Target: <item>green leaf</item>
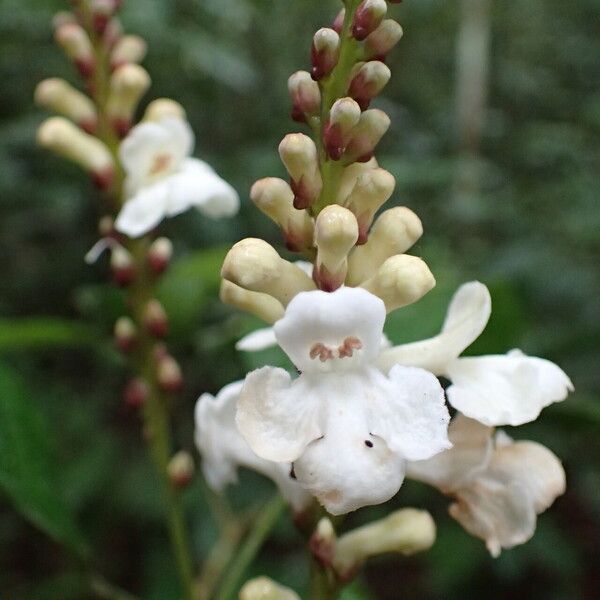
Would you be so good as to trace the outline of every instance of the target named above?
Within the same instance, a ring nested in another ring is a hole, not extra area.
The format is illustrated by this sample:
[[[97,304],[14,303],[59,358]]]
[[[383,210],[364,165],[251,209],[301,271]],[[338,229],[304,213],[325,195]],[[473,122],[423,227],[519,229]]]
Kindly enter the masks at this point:
[[[0,351],[11,350],[27,350],[56,347],[78,347],[93,344],[95,337],[92,331],[81,323],[60,319],[40,317],[42,318],[0,319]]]
[[[53,455],[49,428],[22,379],[7,366],[0,364],[0,487],[10,498],[19,512],[31,522],[57,541],[65,544],[80,554],[85,550],[83,539],[69,508],[65,503],[57,475],[57,463]]]

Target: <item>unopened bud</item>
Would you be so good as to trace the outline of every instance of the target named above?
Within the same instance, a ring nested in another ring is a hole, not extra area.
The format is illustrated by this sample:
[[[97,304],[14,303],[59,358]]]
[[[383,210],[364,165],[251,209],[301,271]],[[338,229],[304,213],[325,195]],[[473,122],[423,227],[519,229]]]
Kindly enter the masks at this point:
[[[167,315],[161,303],[155,299],[151,299],[146,305],[143,317],[144,324],[147,330],[154,336],[158,338],[161,338],[167,335],[169,327]]]
[[[420,258],[406,254],[391,256],[383,263],[372,277],[361,283],[361,287],[381,298],[384,302],[388,313],[394,310],[416,302],[435,286],[435,279],[425,262]]]
[[[331,108],[328,122],[324,128],[323,138],[325,146],[328,156],[334,160],[339,160],[343,154],[350,139],[352,130],[358,123],[361,115],[361,111],[358,103],[351,98],[341,98],[336,101]]]
[[[93,0],[90,4],[92,19],[92,25],[94,29],[99,35],[103,35],[111,18],[117,9],[117,3],[113,0]]]
[[[385,64],[380,61],[369,61],[360,66],[351,81],[348,94],[355,99],[363,110],[367,109],[372,99],[376,97],[383,89],[391,77],[391,71]]]
[[[127,286],[134,280],[136,272],[135,264],[131,255],[126,249],[119,244],[115,244],[111,250],[111,254],[110,265],[115,283],[120,286]]]
[[[99,219],[98,226],[98,231],[100,238],[106,238],[114,236],[115,232],[114,225],[114,218],[110,215],[104,215]]]
[[[386,14],[387,10],[387,5],[385,0],[362,0],[356,10],[351,30],[354,38],[359,41],[363,40],[380,25]]]
[[[367,171],[358,177],[355,185],[352,191],[343,204],[354,213],[358,222],[359,230],[359,235],[358,244],[363,244],[367,241],[370,226],[376,213],[383,204],[391,197],[395,187],[395,179],[392,174],[385,170],[380,168],[376,168]]]
[[[95,183],[102,189],[110,188],[114,175],[114,163],[109,150],[104,143],[92,136],[85,133],[71,122],[63,117],[53,117],[43,122],[37,131],[37,140],[39,145],[69,159],[83,168],[90,173]]]
[[[37,104],[68,118],[72,120],[87,132],[91,133],[96,130],[97,120],[97,113],[94,104],[90,98],[76,89],[63,79],[57,78],[51,78],[42,81],[38,84],[35,90],[34,99]]]
[[[339,57],[340,41],[339,35],[335,30],[327,28],[321,28],[315,33],[311,49],[311,60],[312,66],[311,75],[314,80],[317,81],[330,74],[337,63]]]
[[[157,367],[157,379],[160,386],[163,390],[170,393],[174,393],[182,389],[183,382],[183,378],[181,369],[177,361],[172,356],[168,355],[159,360]]]
[[[322,189],[322,180],[319,168],[317,150],[313,140],[309,137],[301,133],[287,134],[279,145],[279,154],[291,178],[291,187],[294,193],[294,207],[298,209],[305,209],[312,205],[318,198]]]
[[[186,118],[186,114],[184,108],[177,102],[168,98],[159,98],[149,103],[145,111],[143,119],[145,121],[159,121],[168,117],[173,117],[185,120]]]
[[[342,580],[351,579],[365,561],[371,557],[387,553],[399,553],[405,555],[411,555],[428,549],[433,545],[436,535],[435,523],[428,512],[414,509],[402,509],[391,514],[387,517],[346,533],[338,539],[333,560],[334,569]]]
[[[125,387],[123,393],[123,398],[126,404],[132,408],[136,409],[142,407],[147,401],[149,394],[149,387],[145,380],[140,378],[136,378],[129,381]]]
[[[137,328],[131,318],[123,316],[116,320],[114,331],[114,335],[115,343],[119,350],[125,353],[130,352],[134,347],[137,340]]]
[[[167,473],[170,481],[173,486],[179,489],[187,487],[192,480],[194,475],[195,469],[194,461],[190,453],[183,451],[178,451],[170,460],[167,467]]]
[[[421,236],[423,232],[422,224],[416,213],[405,207],[395,207],[382,213],[376,221],[369,235],[367,243],[356,248],[350,257],[347,284],[351,286],[356,286],[370,277],[385,260],[392,256],[406,252]]]
[[[67,56],[71,59],[82,76],[87,78],[91,76],[94,70],[94,56],[92,44],[85,30],[76,22],[66,22],[59,25],[55,31],[55,40],[61,47]]]
[[[116,69],[121,66],[128,63],[140,63],[145,57],[147,50],[147,43],[143,38],[137,35],[124,35],[118,39],[111,53],[110,59],[112,68]]]
[[[108,49],[113,48],[118,41],[123,35],[123,28],[121,23],[118,18],[114,17],[107,22],[103,36],[103,43]]]
[[[220,299],[224,303],[254,315],[268,323],[273,324],[278,320],[284,316],[284,309],[282,304],[272,296],[262,293],[250,291],[226,280],[222,280],[220,291]]]
[[[352,137],[346,149],[346,155],[350,158],[360,162],[366,162],[372,158],[375,148],[390,126],[390,119],[384,112],[378,109],[369,109],[362,113],[358,124],[352,132]]]
[[[339,183],[335,201],[336,204],[345,205],[346,200],[354,188],[359,177],[372,169],[378,168],[378,164],[375,158],[373,158],[366,162],[356,162],[349,164],[343,171]]]
[[[265,178],[255,182],[251,189],[250,196],[255,205],[278,225],[282,230],[286,246],[290,251],[299,252],[312,248],[313,244],[313,232],[314,228],[312,220],[306,211],[296,210],[293,205],[294,193],[286,182],[278,178]]]
[[[306,122],[308,117],[319,114],[321,99],[319,85],[314,81],[309,73],[305,71],[297,71],[288,78],[288,89],[292,102],[292,118],[298,122]]]
[[[55,30],[64,25],[69,24],[78,24],[77,18],[73,12],[67,11],[58,11],[52,19],[52,25]]]
[[[153,242],[149,249],[147,257],[147,263],[149,267],[154,273],[159,274],[165,271],[171,260],[173,253],[173,246],[171,241],[165,237],[160,237]]]
[[[124,136],[131,127],[133,115],[141,98],[150,86],[150,78],[146,70],[136,64],[130,63],[122,66],[115,70],[111,78],[109,96],[107,102],[107,113],[119,135]]]
[[[330,205],[323,209],[317,217],[315,227],[315,244],[318,250],[314,277],[320,289],[331,292],[337,289],[344,283],[348,267],[348,255],[358,239],[359,230],[356,218],[351,211],[338,205]]]
[[[365,57],[369,60],[383,60],[386,56],[395,46],[403,36],[403,30],[399,23],[392,19],[385,19],[366,39],[364,45]]]
[[[332,24],[332,29],[338,33],[339,34],[341,34],[345,17],[345,8],[342,8],[338,13],[335,18]]]
[[[297,293],[316,289],[312,279],[297,266],[281,258],[274,248],[264,241],[256,238],[247,238],[234,245],[225,258],[221,273],[223,278],[247,290],[268,294],[280,301],[285,307]]]
[[[246,582],[239,592],[239,600],[300,600],[300,598],[295,592],[288,588],[280,585],[274,581],[266,577],[259,577]]]
[[[316,528],[309,541],[309,545],[311,552],[317,561],[324,567],[331,567],[333,559],[336,540],[336,535],[334,527],[329,518],[323,517],[318,522]]]

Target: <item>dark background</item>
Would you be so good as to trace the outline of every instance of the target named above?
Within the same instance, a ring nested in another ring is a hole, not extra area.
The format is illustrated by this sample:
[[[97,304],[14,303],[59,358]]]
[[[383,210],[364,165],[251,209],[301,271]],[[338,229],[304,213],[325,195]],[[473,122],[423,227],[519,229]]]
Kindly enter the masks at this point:
[[[438,331],[449,297],[461,282],[479,278],[490,287],[494,302],[493,321],[470,353],[500,353],[516,347],[559,363],[572,378],[578,391],[564,403],[547,408],[537,422],[510,432],[515,438],[539,440],[564,460],[569,489],[539,521],[535,539],[494,559],[446,515],[447,499],[425,487],[408,481],[390,505],[427,507],[438,521],[438,539],[431,552],[408,560],[392,557],[373,561],[345,599],[532,598],[567,600],[599,598],[600,508],[600,343],[600,1],[520,0],[494,3],[490,18],[477,25],[491,34],[487,109],[481,134],[462,147],[455,106],[457,36],[466,17],[455,0],[411,0],[389,11],[401,21],[406,35],[388,61],[394,78],[375,105],[389,112],[393,123],[378,152],[381,164],[398,178],[393,203],[410,206],[423,220],[426,233],[413,251],[426,259],[439,284],[419,305],[396,312],[387,325],[393,342],[415,340]],[[75,168],[35,147],[35,130],[45,115],[31,101],[39,79],[58,75],[77,82],[72,69],[52,40],[50,17],[66,5],[57,0],[0,0],[0,465],[18,465],[24,478],[0,477],[0,557],[0,597],[67,600],[89,597],[85,566],[56,539],[76,547],[82,537],[92,550],[93,568],[144,598],[166,600],[177,597],[174,570],[168,554],[156,481],[146,457],[137,416],[121,404],[120,391],[128,373],[107,338],[115,318],[123,312],[123,295],[106,284],[106,263],[88,268],[81,257],[94,244],[101,203],[83,175]],[[259,323],[218,304],[218,268],[228,245],[249,234],[280,244],[277,230],[248,201],[249,186],[259,177],[284,174],[275,149],[284,134],[299,128],[288,119],[287,76],[306,65],[313,30],[330,22],[338,7],[334,0],[126,0],[122,17],[126,30],[146,36],[151,48],[144,64],[154,80],[149,98],[168,95],[183,103],[197,135],[197,155],[209,160],[240,192],[243,208],[236,219],[214,223],[190,212],[162,227],[174,240],[178,262],[161,287],[161,296],[174,320],[170,343],[186,374],[186,388],[174,409],[180,446],[192,450],[193,404],[202,391],[215,391],[255,366],[282,361],[277,350],[246,357],[233,351],[234,341]],[[266,573],[302,592],[308,568],[300,540],[286,516],[262,552],[251,574]],[[197,553],[207,553],[216,533],[198,482],[186,494]],[[270,495],[271,485],[254,474],[242,473],[241,485],[229,490],[234,507],[257,507]],[[347,522],[357,524],[388,513],[389,506],[358,511]],[[43,496],[49,514],[38,514],[34,500]],[[20,429],[6,429],[13,414],[19,413]]]

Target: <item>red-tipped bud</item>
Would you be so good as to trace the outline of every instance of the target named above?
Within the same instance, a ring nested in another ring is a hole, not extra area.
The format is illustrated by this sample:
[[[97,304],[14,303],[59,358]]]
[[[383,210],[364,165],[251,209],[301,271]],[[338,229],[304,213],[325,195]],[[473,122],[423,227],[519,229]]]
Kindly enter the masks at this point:
[[[132,319],[128,317],[121,317],[115,322],[114,333],[114,337],[115,343],[119,350],[125,353],[130,352],[135,346],[137,339],[137,329]]]
[[[308,116],[318,115],[320,108],[321,97],[318,84],[313,80],[308,72],[304,71],[298,71],[291,75],[288,81],[288,88],[292,103],[292,118],[298,122],[306,122]]]
[[[136,409],[142,407],[147,401],[149,394],[149,387],[145,380],[138,378],[134,378],[129,381],[125,387],[123,393],[123,399],[128,406]]]
[[[181,368],[175,359],[171,356],[167,355],[158,362],[157,371],[157,378],[160,386],[165,392],[174,393],[180,390],[183,384],[183,378]]]
[[[349,95],[355,99],[363,110],[367,109],[372,99],[380,93],[388,82],[391,76],[391,71],[385,64],[379,61],[370,61],[361,65],[351,81],[349,89]]]
[[[385,0],[363,0],[359,5],[355,13],[351,30],[353,37],[357,40],[362,41],[380,25],[386,14],[387,10],[387,5]]]
[[[378,28],[367,37],[364,45],[365,57],[370,60],[384,60],[387,55],[401,39],[403,34],[403,30],[399,23],[392,19],[386,19],[380,24]]]
[[[114,224],[114,220],[112,216],[108,215],[105,215],[99,219],[98,226],[98,231],[100,238],[114,237],[115,233]]]
[[[173,253],[173,246],[171,241],[165,237],[160,237],[155,240],[150,247],[147,257],[147,263],[149,268],[156,274],[160,274],[166,270],[171,260]]]
[[[86,78],[92,76],[94,69],[94,56],[91,42],[85,30],[76,22],[64,22],[55,29],[55,36],[56,42],[60,45],[67,56],[71,59],[82,76]]]
[[[312,66],[311,75],[314,80],[317,81],[330,74],[337,63],[339,56],[340,40],[339,35],[335,30],[328,28],[321,28],[315,34],[311,49],[311,62]]]
[[[345,8],[342,8],[338,14],[337,15],[332,24],[332,29],[338,33],[339,35],[342,31],[345,17]]]
[[[168,476],[170,481],[173,486],[179,489],[187,487],[194,477],[195,467],[192,456],[187,451],[179,451],[173,456],[169,462],[167,469]]]
[[[333,105],[330,111],[329,121],[324,128],[323,134],[325,147],[328,155],[332,160],[339,160],[343,154],[350,139],[351,132],[354,127],[359,121],[361,115],[361,111],[357,102],[350,98],[343,98],[336,101]]]
[[[346,155],[352,159],[359,162],[366,162],[372,158],[375,149],[380,140],[389,128],[390,120],[388,116],[382,111],[378,109],[369,109],[361,114],[359,122],[353,130],[351,139],[346,150]]]
[[[162,305],[157,299],[152,299],[147,303],[144,311],[143,320],[145,326],[149,333],[158,338],[164,337],[167,335],[169,328],[168,318]]]
[[[115,245],[112,249],[111,254],[110,266],[113,274],[113,278],[116,284],[120,286],[127,286],[134,280],[136,272],[135,265],[132,256],[126,249],[119,245]]]
[[[146,55],[147,49],[147,44],[145,40],[139,36],[135,35],[123,35],[116,43],[113,49],[110,57],[111,63],[111,67],[115,69],[127,63],[140,63]]]
[[[92,25],[96,33],[103,35],[111,18],[115,12],[117,7],[114,0],[93,0],[91,3]]]

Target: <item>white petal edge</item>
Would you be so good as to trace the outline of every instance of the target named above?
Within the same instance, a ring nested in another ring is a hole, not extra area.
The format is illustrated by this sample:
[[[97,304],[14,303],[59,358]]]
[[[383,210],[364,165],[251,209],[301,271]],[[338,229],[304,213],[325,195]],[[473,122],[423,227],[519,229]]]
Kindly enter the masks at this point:
[[[127,235],[132,238],[136,238],[141,236],[155,228],[162,220],[165,217],[168,198],[168,185],[166,179],[141,190],[133,197],[126,201],[115,221],[115,227],[118,231]]]
[[[235,348],[240,351],[255,352],[277,346],[277,342],[273,326],[256,330],[248,334],[242,338],[236,343]]]

